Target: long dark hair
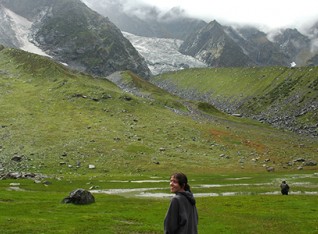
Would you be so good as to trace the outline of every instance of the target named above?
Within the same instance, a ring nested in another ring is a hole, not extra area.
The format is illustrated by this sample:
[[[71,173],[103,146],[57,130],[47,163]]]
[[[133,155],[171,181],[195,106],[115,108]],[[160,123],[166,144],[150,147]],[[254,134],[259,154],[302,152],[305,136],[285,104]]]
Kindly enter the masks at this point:
[[[174,173],[170,176],[176,178],[178,182],[179,185],[183,188],[184,188],[185,191],[187,191],[191,192],[190,187],[188,183],[188,181],[187,177],[184,173],[179,172],[175,173]]]

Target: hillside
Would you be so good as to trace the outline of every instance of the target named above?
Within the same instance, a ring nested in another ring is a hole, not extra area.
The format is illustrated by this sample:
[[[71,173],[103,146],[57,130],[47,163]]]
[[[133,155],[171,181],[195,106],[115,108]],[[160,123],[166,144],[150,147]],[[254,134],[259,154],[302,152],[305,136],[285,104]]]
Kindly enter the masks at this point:
[[[1,111],[0,115],[1,159],[1,172],[17,171],[52,174],[73,175],[109,173],[115,174],[146,173],[151,174],[179,170],[186,170],[190,173],[204,173],[222,171],[244,171],[266,172],[265,168],[271,166],[277,171],[296,170],[301,166],[306,170],[318,169],[308,163],[317,160],[317,140],[274,129],[267,125],[226,115],[216,110],[210,105],[200,102],[190,102],[171,95],[129,72],[119,73],[115,81],[125,85],[126,90],[122,90],[108,80],[93,77],[85,74],[72,71],[47,58],[17,50],[2,47],[0,53],[0,98]],[[305,162],[297,163],[297,158],[304,158]],[[89,165],[94,165],[95,169],[89,169]]]
[[[307,134],[314,136],[318,136],[318,102],[317,81],[318,67],[291,68],[277,67],[266,67],[264,68],[225,68],[193,69],[165,74],[154,77],[151,81],[157,85],[167,90],[184,98],[203,101],[210,103],[220,110],[232,114],[238,114],[265,122],[281,128]]]

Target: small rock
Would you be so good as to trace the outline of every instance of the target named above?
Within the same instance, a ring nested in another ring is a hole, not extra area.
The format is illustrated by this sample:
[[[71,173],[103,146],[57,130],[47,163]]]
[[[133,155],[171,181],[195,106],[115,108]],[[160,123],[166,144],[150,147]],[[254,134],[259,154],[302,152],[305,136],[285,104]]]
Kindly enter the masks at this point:
[[[10,159],[13,161],[17,162],[21,162],[22,161],[22,157],[20,156],[16,156],[18,155],[14,156]]]
[[[44,181],[43,184],[49,186],[47,185],[51,185],[53,183],[49,181]]]
[[[96,169],[96,166],[91,164],[87,167],[90,169]]]
[[[299,159],[295,159],[294,162],[305,162],[306,160],[302,158],[297,158]]]
[[[266,167],[266,169],[268,172],[272,172],[276,169],[273,167]]]

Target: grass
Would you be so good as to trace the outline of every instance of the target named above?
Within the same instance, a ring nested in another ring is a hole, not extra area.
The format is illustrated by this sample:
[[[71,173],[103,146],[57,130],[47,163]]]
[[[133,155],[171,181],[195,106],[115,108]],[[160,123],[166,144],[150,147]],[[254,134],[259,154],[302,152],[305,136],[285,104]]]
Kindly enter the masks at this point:
[[[1,196],[0,201],[1,212],[0,217],[0,227],[3,233],[147,233],[162,233],[164,216],[169,204],[169,198],[141,198],[101,194],[94,194],[96,203],[89,205],[80,205],[62,204],[61,200],[73,189],[80,187],[88,187],[93,183],[103,189],[115,188],[119,186],[123,188],[154,187],[154,184],[148,183],[141,184],[135,183],[124,183],[112,182],[114,178],[106,176],[87,181],[74,178],[70,181],[52,179],[50,185],[36,184],[31,180],[20,181],[20,187],[24,191],[8,191],[9,184],[17,180],[4,180],[0,181]],[[317,233],[318,229],[316,218],[316,195],[291,195],[287,196],[254,194],[250,195],[206,197],[197,197],[197,205],[199,216],[199,233],[286,233]],[[202,184],[232,185],[226,191],[236,191],[237,187],[233,184],[238,186],[239,190],[246,189],[245,183],[249,184],[265,182],[271,182],[268,188],[279,191],[279,180],[286,177],[292,185],[292,190],[296,189],[297,179],[291,179],[296,176],[304,182],[310,177],[309,181],[317,188],[317,178],[305,173],[296,175],[288,174],[277,175],[269,173],[264,175],[256,174],[246,174],[208,175],[204,176],[196,175],[190,177],[192,188]],[[116,176],[117,180],[130,178],[131,182],[142,178],[134,176]],[[195,188],[194,194],[208,191],[202,188]],[[166,183],[159,183],[157,188],[168,187],[168,179]],[[269,185],[257,186],[256,190],[260,191]],[[222,192],[222,187],[215,187],[213,192]],[[298,189],[308,190],[300,187]],[[168,193],[168,189],[163,191]]]
[[[207,214],[205,215],[206,226],[204,225],[201,230],[202,233],[283,233],[287,232],[294,233],[317,233],[317,226],[315,223],[315,215],[316,209],[310,208],[314,206],[314,204],[312,197],[302,197],[301,199],[293,197],[267,196],[250,196],[252,197],[243,196],[241,197],[222,197],[205,199],[205,205],[214,207],[210,211],[206,210]],[[304,215],[308,217],[303,219]]]
[[[291,233],[316,233],[315,208],[316,195],[308,195],[304,192],[317,192],[317,177],[313,176],[318,166],[305,166],[294,159],[317,160],[318,142],[316,138],[307,137],[276,129],[268,125],[247,119],[230,116],[218,111],[211,105],[201,102],[185,100],[172,95],[142,80],[130,72],[121,73],[126,85],[137,88],[140,96],[125,92],[107,80],[72,71],[46,58],[16,50],[3,48],[0,52],[0,155],[1,173],[14,172],[32,172],[42,176],[37,184],[32,180],[0,180],[0,228],[3,233],[162,233],[163,219],[170,200],[166,198],[138,198],[132,195],[118,195],[96,194],[96,203],[88,206],[62,205],[61,200],[76,188],[88,189],[93,186],[101,189],[144,188],[159,187],[149,192],[168,192],[168,183],[135,183],[131,181],[158,178],[166,180],[173,171],[183,171],[188,175],[195,194],[206,193],[242,193],[238,196],[197,197],[200,218],[199,233],[284,233],[286,225]],[[288,197],[263,194],[279,192],[278,185],[283,178],[292,183],[292,191],[301,191]],[[13,191],[8,188],[12,182],[20,184],[21,191]],[[216,184],[222,186],[217,187],[201,188],[200,184]],[[246,76],[263,74],[256,69]],[[276,170],[270,174],[265,170],[269,165]],[[13,156],[21,156],[21,162],[12,161]],[[88,169],[92,163],[97,169]],[[45,187],[45,181],[51,182]],[[302,165],[304,170],[297,170]]]

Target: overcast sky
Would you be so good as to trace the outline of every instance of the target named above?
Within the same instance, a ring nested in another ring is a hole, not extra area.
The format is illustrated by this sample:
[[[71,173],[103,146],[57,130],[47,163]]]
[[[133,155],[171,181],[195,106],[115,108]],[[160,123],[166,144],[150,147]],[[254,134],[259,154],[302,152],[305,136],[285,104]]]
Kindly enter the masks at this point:
[[[161,9],[168,10],[175,6],[179,6],[187,11],[186,12],[192,16],[198,17],[208,22],[215,19],[221,23],[240,23],[256,25],[262,27],[273,29],[273,28],[286,27],[300,28],[309,25],[318,20],[318,0],[266,0],[261,1],[257,0],[134,0],[156,6]]]

